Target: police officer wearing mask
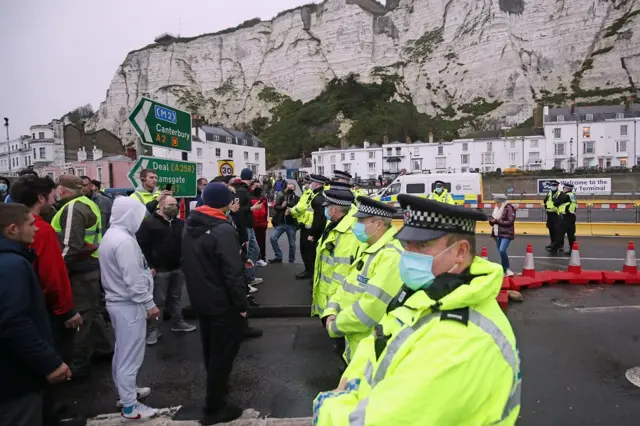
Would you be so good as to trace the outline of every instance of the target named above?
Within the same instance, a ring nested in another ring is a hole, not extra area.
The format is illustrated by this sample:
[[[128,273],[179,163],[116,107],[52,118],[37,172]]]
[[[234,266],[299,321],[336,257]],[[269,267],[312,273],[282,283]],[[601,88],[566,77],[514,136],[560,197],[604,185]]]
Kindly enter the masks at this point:
[[[428,198],[432,200],[448,204],[453,205],[455,204],[453,199],[451,195],[445,187],[445,183],[439,180],[433,183],[435,186],[433,191]]]
[[[4,202],[9,193],[9,189],[10,185],[8,178],[0,177],[0,202]]]
[[[544,205],[546,213],[546,226],[549,232],[550,244],[545,248],[549,249],[555,246],[558,225],[558,217],[557,208],[554,203],[557,198],[560,194],[558,181],[552,180],[554,181],[549,182],[549,191],[545,197],[544,201]]]
[[[508,320],[495,300],[503,282],[503,270],[499,265],[475,256],[475,222],[488,220],[482,212],[402,194],[397,198],[404,211],[404,226],[396,235],[405,247],[398,266],[404,286],[390,306],[387,314],[376,327],[373,335],[362,340],[337,389],[333,391],[321,393],[314,402],[315,425],[324,426],[343,424],[392,426],[399,425],[441,426],[498,424],[515,425],[520,409],[520,365],[515,337]]]
[[[577,203],[575,195],[573,192],[574,185],[570,183],[564,183],[562,191],[554,200],[554,204],[557,209],[558,219],[556,230],[555,242],[546,249],[551,253],[556,254],[563,250],[565,255],[570,256],[573,244],[576,240],[575,234],[576,230],[576,217]],[[569,244],[569,251],[564,251],[563,249],[565,233]]]

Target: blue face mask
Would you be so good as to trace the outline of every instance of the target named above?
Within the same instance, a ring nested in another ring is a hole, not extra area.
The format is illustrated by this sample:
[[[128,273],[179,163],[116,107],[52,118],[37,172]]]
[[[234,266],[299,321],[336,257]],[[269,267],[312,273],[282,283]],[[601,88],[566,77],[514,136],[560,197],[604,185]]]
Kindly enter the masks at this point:
[[[0,193],[8,192],[7,191],[8,188],[7,185],[3,183],[4,184],[0,184]]]
[[[552,186],[550,187],[551,191],[556,191],[558,190],[558,186]]]
[[[329,206],[325,207],[324,212],[324,216],[325,214],[326,219],[330,221],[331,219],[331,215],[330,217],[328,207]]]
[[[435,190],[435,192],[439,194],[442,193],[443,188],[441,187],[436,187]]]
[[[356,222],[352,227],[352,231],[355,237],[361,242],[365,243],[368,241],[369,237],[370,236],[366,234],[366,228],[365,224],[360,222]]]
[[[434,260],[456,245],[454,244],[436,256],[427,255],[419,253],[404,251],[402,252],[399,266],[400,276],[406,286],[415,291],[429,288],[435,279],[432,269]],[[458,265],[454,265],[448,272],[451,273]]]

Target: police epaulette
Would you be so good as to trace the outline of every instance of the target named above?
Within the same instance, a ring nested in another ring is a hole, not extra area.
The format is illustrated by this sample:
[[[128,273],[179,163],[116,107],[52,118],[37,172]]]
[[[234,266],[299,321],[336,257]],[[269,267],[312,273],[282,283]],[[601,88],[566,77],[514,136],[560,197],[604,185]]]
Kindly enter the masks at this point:
[[[441,315],[440,319],[441,321],[448,320],[455,321],[468,326],[469,316],[469,307],[464,308],[456,309],[453,310],[441,311]]]

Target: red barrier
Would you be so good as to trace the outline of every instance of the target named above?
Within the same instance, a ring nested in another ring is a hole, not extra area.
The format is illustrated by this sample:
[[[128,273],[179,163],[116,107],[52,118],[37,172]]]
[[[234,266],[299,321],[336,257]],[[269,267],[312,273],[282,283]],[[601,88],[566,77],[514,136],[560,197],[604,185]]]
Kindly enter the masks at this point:
[[[622,270],[623,271],[603,271],[603,277],[605,284],[625,283],[623,284],[640,285],[640,275],[638,272],[634,241],[629,241]]]
[[[549,271],[553,283],[567,282],[570,284],[583,285],[591,283],[599,283],[603,282],[603,271],[598,271],[582,270],[581,265],[578,243],[574,241],[567,271]]]
[[[510,277],[510,289],[518,291],[522,288],[535,288],[540,287],[544,284],[548,284],[552,281],[548,272],[536,272],[534,262],[532,245],[528,244],[527,246],[522,274]]]
[[[508,293],[507,290],[501,290],[498,295],[496,299],[499,305],[503,310],[507,310],[509,301]]]

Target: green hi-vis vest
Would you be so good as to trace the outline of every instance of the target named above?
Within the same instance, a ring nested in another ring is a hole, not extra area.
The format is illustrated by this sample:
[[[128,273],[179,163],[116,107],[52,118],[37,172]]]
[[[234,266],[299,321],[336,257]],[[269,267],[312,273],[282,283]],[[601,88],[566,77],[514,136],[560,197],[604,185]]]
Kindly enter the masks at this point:
[[[60,221],[61,216],[64,211],[68,209],[68,215],[72,215],[73,208],[76,202],[82,203],[88,206],[92,211],[96,217],[96,223],[92,226],[85,229],[85,235],[84,239],[85,243],[94,245],[95,247],[99,247],[102,239],[102,233],[101,212],[96,204],[85,196],[81,196],[70,201],[61,208],[52,219],[51,225],[61,240],[64,236],[62,227]],[[91,257],[98,258],[98,250],[95,250],[91,255]]]
[[[141,191],[137,190],[131,194],[129,198],[134,198],[141,202],[141,203],[145,205],[158,198],[160,194],[160,190],[156,190],[152,193],[147,191]]]
[[[558,210],[556,206],[555,208],[554,201],[558,196],[560,192],[556,191],[554,195],[553,191],[549,191],[546,198],[545,205],[546,211],[549,212],[556,213]]]
[[[577,203],[575,195],[573,192],[567,192],[568,197],[569,195],[570,201],[565,203],[564,203],[559,206],[558,207],[558,211],[560,214],[564,214],[568,213],[575,214],[577,207]]]

